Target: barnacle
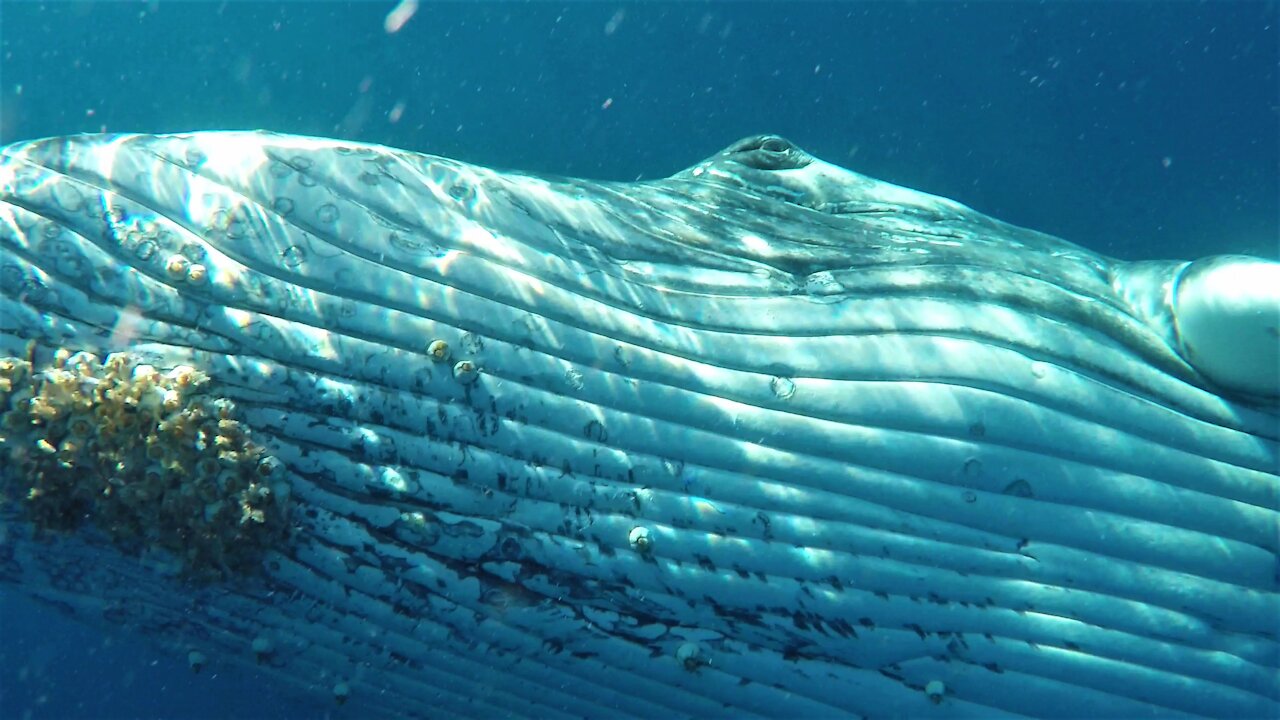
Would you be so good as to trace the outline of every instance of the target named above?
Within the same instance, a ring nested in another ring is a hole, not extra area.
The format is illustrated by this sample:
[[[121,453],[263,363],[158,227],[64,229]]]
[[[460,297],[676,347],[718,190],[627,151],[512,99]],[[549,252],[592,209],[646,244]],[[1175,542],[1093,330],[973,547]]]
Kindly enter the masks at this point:
[[[262,664],[268,660],[274,652],[274,644],[271,639],[263,635],[258,635],[252,642],[251,647],[258,664]]]
[[[350,685],[345,681],[341,681],[334,685],[332,690],[336,704],[340,705],[344,705],[349,698],[351,691]]]
[[[208,278],[208,272],[205,265],[196,263],[190,265],[186,270],[186,280],[190,283],[196,285],[203,284]]]
[[[438,339],[432,341],[427,348],[427,352],[434,362],[443,362],[448,360],[451,354],[451,350],[448,344],[445,340]]]
[[[59,351],[49,366],[38,368],[23,359],[0,358],[0,491],[22,508],[39,532],[71,531],[87,518],[125,550],[138,553],[158,547],[176,556],[188,576],[208,580],[253,571],[265,550],[286,539],[289,492],[279,462],[250,440],[249,431],[235,419],[235,404],[228,399],[213,397],[208,376],[186,365],[160,370],[122,352],[102,361],[90,354]]]
[[[701,647],[695,642],[690,641],[682,644],[677,648],[676,654],[676,658],[687,671],[691,672],[695,672],[702,666],[709,664],[707,659],[704,655]]]
[[[169,276],[176,280],[181,279],[186,279],[190,265],[190,261],[184,256],[180,255],[173,255],[166,260],[165,269]]]
[[[637,526],[630,531],[628,539],[630,544],[633,549],[640,553],[649,553],[652,549],[652,539],[650,531],[645,527],[641,526]]]
[[[945,684],[940,680],[935,679],[928,682],[925,688],[926,697],[934,704],[940,704],[946,692]]]
[[[463,384],[469,384],[475,382],[478,377],[479,369],[473,361],[469,360],[461,360],[454,365],[453,369],[453,373],[456,380]]]

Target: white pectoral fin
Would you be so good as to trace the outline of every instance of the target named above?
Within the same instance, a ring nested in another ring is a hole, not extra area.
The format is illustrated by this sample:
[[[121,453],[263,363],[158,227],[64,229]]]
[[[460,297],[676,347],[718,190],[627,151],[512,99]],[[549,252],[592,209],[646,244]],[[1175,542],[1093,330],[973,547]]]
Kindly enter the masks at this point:
[[[1180,350],[1186,359],[1209,380],[1228,390],[1254,396],[1280,397],[1280,263],[1247,256],[1217,256],[1190,263],[1178,278],[1172,300]]]

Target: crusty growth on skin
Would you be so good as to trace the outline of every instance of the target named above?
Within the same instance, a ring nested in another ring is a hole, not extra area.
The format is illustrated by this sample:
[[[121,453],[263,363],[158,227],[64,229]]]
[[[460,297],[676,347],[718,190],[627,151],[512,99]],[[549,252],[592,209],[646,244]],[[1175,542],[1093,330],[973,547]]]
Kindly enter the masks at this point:
[[[36,370],[28,360],[0,357],[0,487],[41,531],[69,531],[88,519],[126,551],[139,553],[158,548],[174,554],[189,577],[211,580],[254,571],[264,550],[280,542],[287,533],[288,490],[280,477],[279,463],[250,441],[246,428],[235,419],[232,401],[211,397],[207,375],[185,365],[163,370],[141,363],[126,354],[113,354],[103,362],[92,354],[61,352],[50,366]]]

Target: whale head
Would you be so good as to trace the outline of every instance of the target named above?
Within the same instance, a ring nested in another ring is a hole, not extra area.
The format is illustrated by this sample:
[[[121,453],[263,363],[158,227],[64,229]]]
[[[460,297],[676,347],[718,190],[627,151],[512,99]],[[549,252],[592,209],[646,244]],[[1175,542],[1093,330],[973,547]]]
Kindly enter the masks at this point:
[[[958,203],[876,180],[819,160],[777,136],[750,137],[667,179],[620,184],[528,175],[372,145],[265,133],[228,132],[175,135],[94,135],[19,143],[0,150],[0,511],[0,581],[89,621],[127,626],[152,638],[194,669],[239,663],[363,717],[935,716],[1196,714],[1270,717],[1279,709],[1280,412],[1277,408],[1277,263],[1244,257],[1127,263],[987,217]]]

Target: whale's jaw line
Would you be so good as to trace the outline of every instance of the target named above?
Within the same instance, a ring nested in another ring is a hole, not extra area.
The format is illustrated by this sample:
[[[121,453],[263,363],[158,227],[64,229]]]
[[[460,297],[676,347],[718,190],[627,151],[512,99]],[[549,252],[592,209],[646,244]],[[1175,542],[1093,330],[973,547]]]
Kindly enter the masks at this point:
[[[1267,348],[1268,282],[1228,303],[1214,262],[1122,264],[1062,241],[994,221],[956,203],[874,180],[817,160],[777,137],[749,138],[671,178],[645,183],[598,183],[503,172],[375,146],[261,133],[199,133],[180,136],[84,136],[14,145],[0,151],[0,344],[3,429],[6,542],[0,546],[0,579],[81,616],[134,626],[196,660],[257,666],[289,687],[332,695],[363,716],[634,716],[1038,715],[1055,706],[1077,715],[1160,713],[1261,716],[1280,712],[1278,416],[1264,363],[1234,363],[1222,346]],[[75,445],[74,421],[132,414],[156,401],[132,434],[103,432]],[[100,511],[73,531],[56,523],[60,487],[71,509]],[[180,434],[179,411],[222,429],[220,435]],[[161,515],[160,509],[199,495],[201,512]],[[1250,259],[1231,278],[1275,271]]]

